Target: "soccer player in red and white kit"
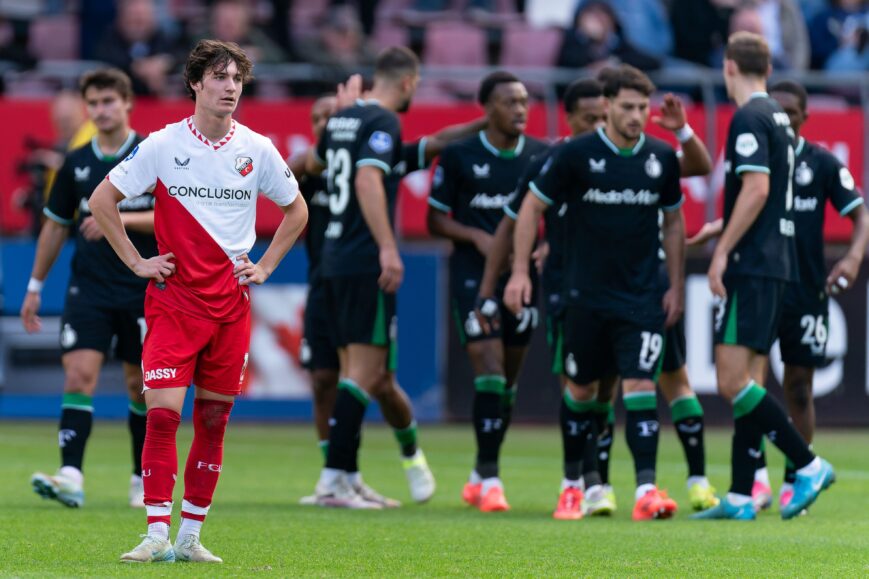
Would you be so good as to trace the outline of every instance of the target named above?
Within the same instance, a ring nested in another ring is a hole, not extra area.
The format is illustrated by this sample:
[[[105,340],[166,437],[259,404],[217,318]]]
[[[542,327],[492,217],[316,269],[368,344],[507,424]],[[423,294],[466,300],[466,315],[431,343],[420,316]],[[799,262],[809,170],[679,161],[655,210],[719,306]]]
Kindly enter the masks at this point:
[[[270,140],[231,119],[244,85],[251,77],[252,63],[236,44],[203,39],[195,46],[186,63],[185,83],[195,103],[194,115],[150,135],[97,187],[90,200],[91,210],[120,258],[137,275],[151,280],[146,292],[145,311],[147,327],[143,356],[145,400],[148,408],[146,437],[143,453],[143,478],[149,531],[140,545],[120,557],[126,562],[222,561],[199,543],[199,531],[209,509],[222,466],[223,440],[234,398],[239,392],[247,362],[250,333],[250,284],[263,284],[286,254],[307,222],[307,207],[298,193],[297,181]],[[155,231],[160,255],[144,260],[126,236],[116,206],[119,201],[140,195],[152,189],[155,200]],[[194,436],[185,468],[181,524],[173,547],[168,537],[177,467],[176,435],[186,391],[195,383]],[[255,240],[255,211],[258,194],[265,195],[283,209],[284,217],[264,255],[256,264],[247,255]]]

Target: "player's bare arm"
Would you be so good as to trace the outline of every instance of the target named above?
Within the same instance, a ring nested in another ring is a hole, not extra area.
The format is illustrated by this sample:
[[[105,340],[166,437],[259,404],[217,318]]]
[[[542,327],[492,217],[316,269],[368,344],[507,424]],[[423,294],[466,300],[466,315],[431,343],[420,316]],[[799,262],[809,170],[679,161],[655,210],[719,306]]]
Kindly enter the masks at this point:
[[[239,285],[261,284],[267,280],[290,250],[307,223],[308,215],[307,204],[299,194],[291,204],[280,208],[284,211],[284,216],[272,239],[266,251],[257,263],[253,263],[246,254],[239,257],[238,262],[234,269],[234,276],[240,280]]]
[[[390,223],[385,192],[383,184],[383,171],[377,167],[369,166],[363,166],[358,169],[355,179],[355,188],[359,205],[364,219],[379,249],[379,256],[381,271],[379,282],[380,287],[387,293],[393,293],[397,291],[403,279],[404,267],[398,252],[397,245]]]
[[[540,219],[548,207],[543,201],[533,194],[526,194],[516,221],[513,239],[513,249],[514,253],[511,277],[505,289],[504,300],[505,305],[517,315],[524,306],[530,304],[533,289],[529,274],[528,267],[533,248],[537,235],[537,227]]]
[[[492,248],[493,236],[482,229],[464,225],[455,220],[447,213],[429,205],[427,216],[427,225],[429,232],[433,235],[445,238],[457,243],[465,243],[474,245],[479,253],[484,256],[488,255]]]
[[[866,246],[869,241],[869,211],[863,203],[848,214],[853,223],[853,229],[851,242],[846,255],[833,266],[826,280],[826,290],[828,294],[837,293],[853,286],[865,253]]]
[[[121,260],[139,277],[153,279],[161,283],[175,272],[174,256],[172,253],[157,256],[147,259],[142,258],[138,251],[127,235],[117,205],[126,197],[106,178],[100,184],[91,196],[89,203],[92,213],[108,241]]]
[[[498,279],[509,267],[509,261],[513,238],[515,222],[509,216],[504,216],[499,223],[492,240],[489,252],[485,256],[485,265],[479,288],[478,299],[478,306],[475,311],[478,320],[484,333],[488,335],[499,328],[500,322],[495,293]],[[492,300],[492,305],[486,304],[488,300]]]
[[[686,246],[697,246],[705,244],[707,241],[720,236],[723,230],[723,217],[710,222],[704,223],[698,233],[686,240]]]
[[[56,260],[69,234],[68,227],[50,219],[46,219],[40,232],[37,244],[36,253],[30,279],[35,280],[37,284],[30,283],[23,302],[20,313],[25,330],[29,333],[38,332],[41,328],[41,321],[37,314],[41,305],[41,287],[37,289],[45,279]]]
[[[696,136],[688,124],[681,100],[671,93],[667,93],[664,97],[664,101],[660,111],[660,116],[652,117],[652,121],[659,126],[674,133],[679,141],[681,146],[683,155],[680,159],[681,177],[703,176],[709,174],[712,169],[711,157],[703,142]]]
[[[684,300],[685,266],[684,253],[685,249],[684,218],[683,211],[680,209],[676,211],[664,212],[664,219],[662,231],[663,235],[662,243],[666,256],[666,263],[670,286],[663,298],[662,306],[666,314],[666,327],[671,327],[680,319],[684,312]]]
[[[723,276],[727,268],[728,256],[759,216],[769,196],[769,174],[757,172],[745,172],[742,176],[742,186],[731,216],[727,226],[723,231],[713,255],[708,273],[710,288],[715,296],[726,298],[726,291],[723,284]]]

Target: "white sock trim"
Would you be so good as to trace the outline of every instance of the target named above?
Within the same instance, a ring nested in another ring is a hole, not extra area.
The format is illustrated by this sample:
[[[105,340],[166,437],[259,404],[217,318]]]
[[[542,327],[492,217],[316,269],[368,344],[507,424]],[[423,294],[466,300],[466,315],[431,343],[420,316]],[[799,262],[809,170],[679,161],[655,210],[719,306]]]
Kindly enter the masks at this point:
[[[173,506],[171,502],[160,505],[146,505],[146,512],[147,516],[171,516]]]
[[[182,500],[182,514],[185,513],[195,515],[206,516],[210,508],[210,505],[205,507],[199,507],[193,504],[186,500]]]

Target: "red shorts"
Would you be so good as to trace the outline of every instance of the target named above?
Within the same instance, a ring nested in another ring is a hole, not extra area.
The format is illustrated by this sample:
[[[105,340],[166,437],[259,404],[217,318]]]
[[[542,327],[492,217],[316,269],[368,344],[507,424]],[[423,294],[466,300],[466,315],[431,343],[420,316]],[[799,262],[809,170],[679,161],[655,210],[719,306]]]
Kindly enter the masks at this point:
[[[143,346],[142,365],[145,389],[156,389],[188,386],[192,383],[211,392],[233,396],[239,394],[247,365],[250,339],[250,310],[232,322],[220,323],[190,316],[181,311],[167,307],[148,297],[145,306],[145,316],[147,331]]]

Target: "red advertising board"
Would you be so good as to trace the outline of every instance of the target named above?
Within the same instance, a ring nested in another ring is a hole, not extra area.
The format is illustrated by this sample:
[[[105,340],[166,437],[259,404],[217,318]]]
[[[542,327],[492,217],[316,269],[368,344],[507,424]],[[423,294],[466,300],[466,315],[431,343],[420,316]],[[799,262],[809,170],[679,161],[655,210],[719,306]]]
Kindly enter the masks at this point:
[[[49,102],[0,100],[0,106],[5,132],[0,151],[0,233],[12,234],[28,230],[30,215],[21,205],[28,178],[17,169],[27,158],[27,140],[48,144],[54,139]],[[271,102],[244,100],[235,118],[253,129],[271,137],[283,154],[299,151],[310,145],[309,101]],[[849,166],[858,184],[862,186],[863,168],[863,115],[859,108],[849,110],[817,112],[811,116],[804,130],[806,138],[824,144]],[[717,113],[716,145],[709,147],[715,154],[712,179],[700,178],[682,180],[687,202],[684,207],[688,232],[694,233],[706,219],[706,200],[710,190],[719,197],[723,180],[723,163],[721,151],[731,113],[729,107],[722,107]],[[483,113],[477,105],[418,105],[402,117],[404,139],[412,140],[435,132],[446,125],[467,121]],[[425,219],[429,181],[427,173],[411,174],[402,184],[399,204],[398,221],[401,234],[406,237],[426,236]],[[191,101],[142,101],[137,102],[133,114],[133,126],[143,134],[158,129],[191,113]],[[265,235],[274,230],[280,218],[280,212],[267,201],[261,201],[257,229]],[[828,209],[827,239],[842,241],[850,235],[850,223]],[[546,117],[543,105],[534,105],[529,118],[529,134],[536,136],[545,135]],[[698,135],[705,141],[705,114],[702,107],[687,108],[689,121]],[[675,143],[672,135],[650,123],[649,133]],[[562,135],[567,132],[562,114],[558,122]]]

